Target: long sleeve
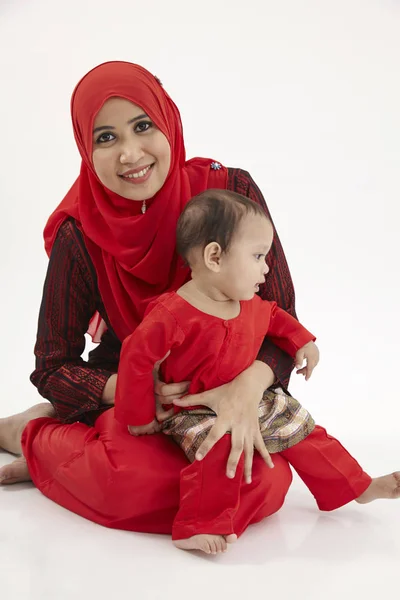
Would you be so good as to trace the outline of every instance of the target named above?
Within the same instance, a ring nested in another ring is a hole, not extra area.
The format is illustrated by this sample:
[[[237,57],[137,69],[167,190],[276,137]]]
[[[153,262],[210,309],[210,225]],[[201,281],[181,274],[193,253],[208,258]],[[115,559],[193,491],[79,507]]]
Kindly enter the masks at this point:
[[[315,336],[311,333],[291,315],[277,306],[276,302],[270,302],[271,312],[269,327],[267,335],[273,342],[276,345],[293,358],[298,350],[311,341],[315,341]]]
[[[296,318],[295,305],[295,293],[289,269],[281,243],[264,198],[261,192],[251,177],[249,173],[240,169],[229,169],[229,189],[237,192],[252,199],[264,208],[274,227],[274,237],[272,246],[267,259],[270,270],[264,285],[260,286],[259,294],[262,299],[277,302],[278,306]],[[280,384],[287,388],[294,363],[292,358],[280,348],[275,345],[271,338],[266,337],[259,352],[258,359],[270,366]]]
[[[102,349],[97,353],[102,355],[102,360],[98,360],[95,351],[89,362],[85,362],[81,357],[85,347],[85,335],[90,319],[101,304],[97,288],[96,276],[81,235],[73,220],[67,220],[59,229],[50,257],[39,316],[37,338],[35,347],[36,367],[31,376],[32,383],[37,387],[40,394],[51,402],[56,410],[57,417],[64,422],[71,422],[88,412],[100,409],[102,393],[105,385],[113,370],[96,366],[101,363],[113,366],[118,351],[118,341],[113,348],[111,343],[100,345]]]
[[[121,424],[138,426],[148,424],[155,418],[155,407],[153,371],[156,362],[164,358],[167,352],[183,342],[185,337],[183,332],[170,312],[161,304],[157,304],[147,315],[135,331],[125,339],[122,345],[115,398],[115,417]]]

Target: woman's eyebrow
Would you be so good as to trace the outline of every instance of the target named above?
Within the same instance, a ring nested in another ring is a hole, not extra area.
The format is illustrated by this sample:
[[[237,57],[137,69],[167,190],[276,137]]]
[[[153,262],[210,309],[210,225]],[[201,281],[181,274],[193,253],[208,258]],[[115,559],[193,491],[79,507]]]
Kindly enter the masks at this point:
[[[144,113],[138,116],[133,118],[127,122],[127,124],[131,124],[136,121],[144,118],[148,118],[148,115]]]
[[[115,128],[114,126],[110,126],[104,125],[105,126],[100,126],[96,128],[93,130],[93,134],[94,134],[100,131],[109,130],[114,130]],[[144,113],[140,115],[131,119],[127,122],[128,125],[133,123],[138,120],[149,117]]]

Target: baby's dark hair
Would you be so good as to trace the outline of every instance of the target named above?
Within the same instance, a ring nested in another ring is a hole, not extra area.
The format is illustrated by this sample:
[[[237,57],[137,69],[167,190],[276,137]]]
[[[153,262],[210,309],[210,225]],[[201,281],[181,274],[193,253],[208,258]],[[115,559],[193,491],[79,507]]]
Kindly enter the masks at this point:
[[[185,207],[179,218],[177,226],[177,252],[188,265],[190,251],[195,248],[204,249],[209,243],[214,242],[218,243],[224,253],[228,251],[240,223],[245,216],[249,214],[261,216],[269,220],[263,208],[255,202],[246,197],[232,191],[217,189],[208,189],[191,199]]]

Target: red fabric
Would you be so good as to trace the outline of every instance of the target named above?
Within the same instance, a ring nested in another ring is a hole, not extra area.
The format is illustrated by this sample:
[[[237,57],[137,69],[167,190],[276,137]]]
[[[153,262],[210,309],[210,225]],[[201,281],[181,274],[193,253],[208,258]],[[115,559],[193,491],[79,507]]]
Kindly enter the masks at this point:
[[[337,439],[328,434],[324,428],[317,425],[311,434],[296,445],[280,453],[296,471],[313,495],[320,510],[329,511],[335,510],[359,497],[369,486],[372,479],[362,468]]]
[[[177,289],[188,277],[188,269],[183,267],[175,252],[175,231],[178,218],[184,206],[192,196],[208,188],[227,188],[227,169],[216,170],[210,169],[211,159],[199,158],[186,161],[181,119],[178,109],[154,76],[140,66],[117,61],[102,64],[91,71],[79,82],[72,96],[71,109],[75,137],[82,159],[80,175],[64,199],[49,219],[44,233],[46,250],[49,254],[61,224],[69,215],[75,219],[84,233],[85,241],[97,273],[100,291],[111,325],[121,341],[133,331],[140,322],[149,301],[170,289]],[[92,132],[95,116],[108,99],[116,96],[129,100],[142,108],[167,138],[171,148],[171,164],[167,179],[161,190],[148,203],[148,209],[144,215],[140,211],[141,203],[120,197],[103,186],[95,174],[92,162]]]
[[[63,425],[52,419],[44,418],[31,421],[25,429],[22,438],[23,454],[27,459],[33,482],[44,495],[65,508],[85,518],[107,527],[142,532],[170,534],[179,503],[179,473],[188,464],[180,449],[162,434],[133,438],[114,418],[114,412],[111,408],[97,419],[94,427],[90,428],[81,423]],[[255,455],[252,485],[241,483],[240,502],[233,518],[234,530],[241,534],[250,523],[257,522],[279,510],[283,503],[292,479],[290,469],[285,459],[278,456],[274,457],[275,466],[273,470],[268,469],[259,455]],[[231,436],[225,436],[225,463]]]
[[[243,469],[243,456],[241,460],[234,480],[227,479],[225,474],[226,462],[230,448],[230,436],[225,436],[202,461],[196,461],[181,472],[180,509],[174,522],[173,531],[173,539],[184,539],[200,533],[217,534],[241,534],[242,530],[237,528],[237,513],[242,505],[244,488],[242,483]],[[329,436],[322,427],[317,426],[303,441],[274,457],[274,465],[282,456],[296,470],[315,498],[320,509],[327,511],[336,509],[359,497],[371,484],[371,477],[364,472],[360,466],[335,438]]]
[[[233,380],[254,362],[266,335],[270,336],[276,345],[294,357],[297,350],[316,338],[293,317],[278,307],[276,302],[263,301],[257,294],[252,300],[240,302],[241,311],[238,317],[226,320],[202,312],[173,292],[163,295],[149,307],[149,312],[133,334],[124,341],[121,352],[115,401],[115,416],[124,425],[144,425],[151,422],[155,415],[153,371],[154,364],[171,351],[171,355],[161,364],[161,377],[165,383],[191,381],[188,394],[195,394],[218,387]]]
[[[36,365],[30,379],[41,395],[49,400],[56,409],[57,418],[65,422],[70,422],[78,419],[92,424],[94,411],[107,408],[100,404],[104,386],[110,375],[117,372],[121,343],[110,327],[102,337],[101,342],[89,355],[89,361],[84,361],[81,356],[85,343],[85,336],[91,316],[97,310],[105,321],[109,322],[98,288],[96,272],[81,233],[74,219],[69,218],[59,228],[56,239],[51,251],[40,310],[35,351]],[[274,228],[273,244],[268,256],[268,263],[271,270],[264,284],[260,286],[259,296],[266,300],[275,300],[279,306],[296,317],[293,285],[278,233]],[[266,337],[257,358],[270,366],[281,386],[287,388],[294,360]],[[269,211],[261,192],[248,173],[240,169],[228,169],[227,189],[250,197],[261,206],[271,218]]]
[[[275,469],[268,469],[257,452],[254,457],[252,484],[243,483],[243,457],[240,461],[235,479],[230,481],[225,475],[226,462],[230,448],[230,436],[226,435],[204,459],[188,465],[180,449],[163,435],[131,437],[116,420],[112,409],[97,418],[95,427],[89,428],[83,424],[63,425],[53,419],[44,418],[31,421],[25,429],[22,438],[23,455],[27,458],[32,481],[44,495],[65,508],[96,523],[112,528],[153,533],[173,533],[174,539],[181,539],[196,533],[242,533],[250,523],[257,522],[279,510],[283,503],[291,482],[290,463],[313,494],[321,510],[334,510],[360,496],[370,485],[371,479],[336,439],[328,435],[322,427],[317,426],[307,438],[292,448],[274,456]],[[198,500],[194,513],[193,508],[198,493],[204,494],[203,481],[210,493],[202,496],[201,509]],[[178,513],[179,499],[182,506]]]

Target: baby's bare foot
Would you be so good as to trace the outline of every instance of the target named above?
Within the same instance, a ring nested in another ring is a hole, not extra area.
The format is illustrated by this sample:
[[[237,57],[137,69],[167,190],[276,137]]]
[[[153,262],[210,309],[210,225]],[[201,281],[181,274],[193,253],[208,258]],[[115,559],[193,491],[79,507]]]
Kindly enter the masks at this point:
[[[400,472],[397,472],[390,474],[373,479],[370,485],[367,489],[356,501],[361,504],[365,504],[378,499],[395,499],[400,498]]]
[[[227,551],[227,545],[233,543],[237,540],[237,536],[233,534],[225,536],[217,535],[199,534],[186,539],[178,540],[173,541],[174,545],[180,549],[189,550],[199,550],[207,554],[215,554]]]
[[[27,465],[26,459],[24,457],[20,457],[11,463],[0,468],[0,485],[9,485],[21,482],[31,481],[31,479]]]

